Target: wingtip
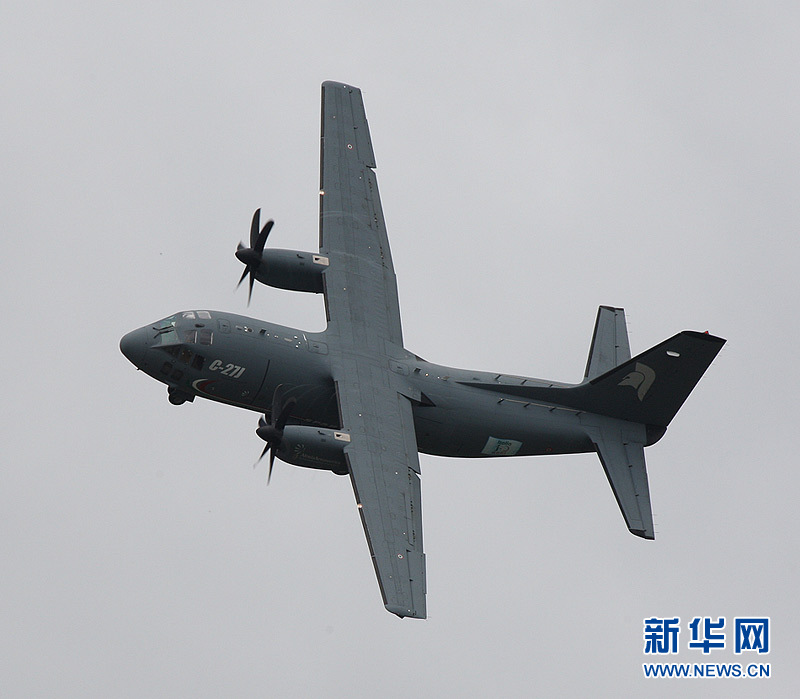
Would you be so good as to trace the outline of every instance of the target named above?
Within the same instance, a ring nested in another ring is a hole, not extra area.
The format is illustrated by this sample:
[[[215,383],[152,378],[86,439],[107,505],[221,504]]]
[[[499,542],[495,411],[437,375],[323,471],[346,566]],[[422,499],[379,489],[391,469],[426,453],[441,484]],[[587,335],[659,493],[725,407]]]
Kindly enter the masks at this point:
[[[408,618],[426,619],[426,616],[425,612],[419,613],[415,610],[410,609],[398,605],[386,604],[385,609],[400,618],[410,617]]]
[[[648,540],[655,540],[655,536],[653,532],[644,530],[636,529],[630,529],[629,531],[634,535],[643,539]]]
[[[322,89],[335,88],[339,88],[353,90],[358,90],[359,88],[349,84],[338,81],[325,80],[322,84]]]

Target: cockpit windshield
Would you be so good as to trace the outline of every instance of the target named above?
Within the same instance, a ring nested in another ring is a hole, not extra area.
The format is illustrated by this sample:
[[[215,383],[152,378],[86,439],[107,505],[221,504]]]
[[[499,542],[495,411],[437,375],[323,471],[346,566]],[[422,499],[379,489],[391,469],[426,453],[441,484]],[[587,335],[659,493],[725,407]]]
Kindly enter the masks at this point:
[[[166,349],[180,345],[194,344],[209,346],[213,344],[213,330],[200,321],[210,320],[211,314],[207,311],[188,311],[180,314],[180,318],[174,315],[157,322],[153,327],[155,334],[153,346]]]
[[[213,341],[213,333],[211,329],[205,328],[195,328],[184,331],[183,336],[184,342],[188,343],[206,345],[211,345]]]
[[[211,313],[208,311],[198,310],[200,311],[187,311],[182,313],[182,318],[184,319],[193,320],[197,319],[204,320],[211,320]]]
[[[169,317],[155,323],[152,328],[155,333],[153,347],[161,349],[173,358],[165,361],[161,372],[176,378],[175,372],[182,376],[182,372],[173,368],[175,360],[196,370],[202,370],[206,358],[191,345],[209,346],[213,344],[213,329],[206,327],[205,321],[211,320],[211,313],[207,311],[187,311]]]
[[[160,321],[154,324],[153,328],[155,332],[154,346],[170,345],[179,343],[176,327],[176,316],[171,316]]]

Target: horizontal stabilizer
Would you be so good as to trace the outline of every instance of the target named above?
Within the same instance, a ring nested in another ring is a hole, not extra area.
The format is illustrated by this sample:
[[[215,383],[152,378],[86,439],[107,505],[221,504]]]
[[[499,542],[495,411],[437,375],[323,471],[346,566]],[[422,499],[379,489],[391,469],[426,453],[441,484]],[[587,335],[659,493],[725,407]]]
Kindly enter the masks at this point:
[[[644,430],[640,428],[638,438],[633,433],[636,426],[627,426],[616,422],[597,428],[586,429],[594,443],[605,472],[628,528],[634,535],[647,539],[655,539],[653,520],[644,452]]]
[[[600,306],[598,312],[586,367],[585,378],[591,380],[629,360],[631,356],[628,338],[624,309],[605,306]]]

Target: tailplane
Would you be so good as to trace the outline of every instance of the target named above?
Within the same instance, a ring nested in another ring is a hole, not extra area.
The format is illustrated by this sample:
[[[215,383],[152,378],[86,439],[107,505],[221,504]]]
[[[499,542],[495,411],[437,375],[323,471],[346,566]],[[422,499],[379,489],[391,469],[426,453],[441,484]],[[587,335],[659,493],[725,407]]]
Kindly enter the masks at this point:
[[[593,414],[583,417],[582,422],[594,445],[627,526],[634,535],[647,539],[655,539],[644,447],[659,439],[692,390],[723,346],[725,340],[705,333],[685,331],[631,359],[623,308],[599,307],[583,384],[574,387],[549,389],[549,400]]]
[[[644,452],[644,447],[657,442],[726,341],[706,333],[685,330],[631,359],[623,308],[600,306],[597,318],[583,382],[577,385],[545,385],[473,384],[484,389],[573,409],[579,413],[579,421],[594,445],[629,530],[641,538],[654,539],[654,530]]]
[[[592,380],[632,358],[631,357],[624,309],[600,305],[597,316],[585,372],[585,379]]]
[[[600,306],[583,383],[575,387],[561,389],[553,388],[548,399],[589,412],[582,421],[594,445],[627,526],[634,535],[647,539],[655,539],[644,447],[657,441],[726,341],[706,333],[684,331],[634,358],[630,356],[624,310]]]
[[[588,414],[582,422],[587,433],[592,441],[626,524],[631,533],[642,538],[652,540],[655,536],[644,449],[647,438],[647,429],[642,425]]]

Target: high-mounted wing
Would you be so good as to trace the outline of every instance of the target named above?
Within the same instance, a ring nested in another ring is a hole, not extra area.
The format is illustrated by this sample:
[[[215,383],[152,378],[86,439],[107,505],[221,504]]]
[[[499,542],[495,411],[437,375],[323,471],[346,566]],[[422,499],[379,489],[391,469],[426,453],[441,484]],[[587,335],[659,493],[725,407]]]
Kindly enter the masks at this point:
[[[391,612],[403,617],[425,618],[425,559],[423,551],[419,463],[410,400],[399,393],[382,366],[369,361],[352,361],[345,356],[339,366],[348,378],[336,382],[345,429],[349,431],[351,441],[345,452],[357,503],[385,606]]]
[[[340,324],[359,334],[354,345],[376,345],[384,338],[402,347],[402,336],[396,283],[378,190],[374,157],[360,89],[338,83],[325,82],[322,87],[322,118],[320,204],[320,254],[329,258],[330,265],[325,274],[325,298],[329,329],[337,329]]]
[[[411,404],[392,358],[404,359],[396,283],[374,171],[375,163],[360,89],[328,81],[322,85],[321,181],[320,186],[320,254],[328,259],[324,282],[330,361],[337,390],[342,426],[351,440],[345,452],[359,510],[386,608],[399,616],[425,618],[425,566],[423,553],[419,464]]]

